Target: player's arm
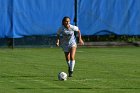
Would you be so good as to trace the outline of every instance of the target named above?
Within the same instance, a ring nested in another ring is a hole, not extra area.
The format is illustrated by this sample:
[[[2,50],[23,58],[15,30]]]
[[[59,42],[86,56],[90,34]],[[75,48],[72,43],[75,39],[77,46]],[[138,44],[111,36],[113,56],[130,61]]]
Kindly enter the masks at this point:
[[[59,28],[57,32],[56,41],[56,46],[59,46],[60,42],[60,34],[62,30]]]
[[[57,33],[56,42],[56,46],[59,46],[60,39],[60,35],[58,34]]]
[[[82,39],[80,30],[78,30],[78,34],[79,42],[80,45],[84,45],[84,43]]]

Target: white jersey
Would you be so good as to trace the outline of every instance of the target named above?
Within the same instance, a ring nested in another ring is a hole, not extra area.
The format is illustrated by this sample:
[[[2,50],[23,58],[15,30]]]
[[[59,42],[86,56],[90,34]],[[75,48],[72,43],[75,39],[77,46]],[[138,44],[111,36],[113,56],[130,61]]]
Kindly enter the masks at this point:
[[[66,53],[67,52],[68,52],[71,47],[76,46],[77,46],[76,41],[75,34],[74,36],[74,31],[78,31],[79,30],[77,26],[71,25],[70,24],[70,29],[68,29],[63,26],[60,27],[57,33],[57,34],[62,35],[62,38],[60,40],[60,44]]]

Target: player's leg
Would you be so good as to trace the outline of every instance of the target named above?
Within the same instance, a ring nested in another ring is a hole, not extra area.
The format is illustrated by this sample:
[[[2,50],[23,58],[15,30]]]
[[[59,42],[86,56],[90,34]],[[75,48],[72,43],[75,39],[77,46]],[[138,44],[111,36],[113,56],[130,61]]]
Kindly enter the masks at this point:
[[[72,47],[70,51],[70,61],[71,59],[70,64],[70,71],[69,75],[71,78],[74,70],[75,63],[75,59],[76,47]]]
[[[65,57],[68,67],[70,67],[70,52],[63,52],[65,53]]]
[[[63,44],[62,46],[65,56],[65,57],[68,67],[70,67],[70,54],[68,45]]]
[[[66,60],[68,67],[68,72],[70,75],[70,61],[71,63],[70,58],[70,52],[65,52],[64,51]]]

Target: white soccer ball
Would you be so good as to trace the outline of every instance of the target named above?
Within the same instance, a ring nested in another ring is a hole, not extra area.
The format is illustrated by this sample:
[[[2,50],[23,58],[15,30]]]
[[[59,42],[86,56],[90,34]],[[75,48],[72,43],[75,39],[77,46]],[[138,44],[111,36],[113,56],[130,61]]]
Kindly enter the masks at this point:
[[[62,81],[68,80],[67,79],[67,74],[64,72],[60,72],[58,75],[58,79]]]

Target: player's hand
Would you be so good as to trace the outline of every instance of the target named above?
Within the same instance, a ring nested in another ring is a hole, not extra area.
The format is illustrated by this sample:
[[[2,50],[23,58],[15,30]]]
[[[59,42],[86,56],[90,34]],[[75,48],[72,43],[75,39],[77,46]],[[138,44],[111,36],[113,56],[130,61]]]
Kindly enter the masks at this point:
[[[80,45],[84,45],[84,41],[81,39],[80,38],[79,43]]]
[[[56,42],[56,46],[59,46],[59,42]]]

